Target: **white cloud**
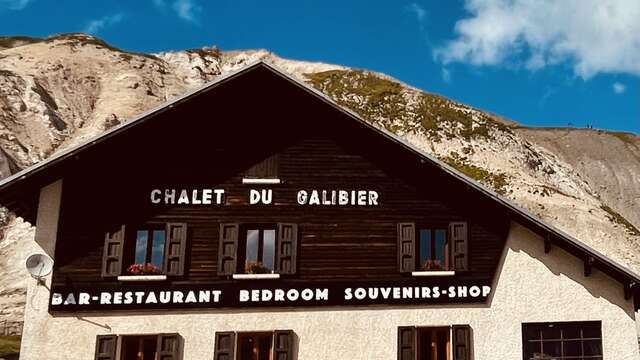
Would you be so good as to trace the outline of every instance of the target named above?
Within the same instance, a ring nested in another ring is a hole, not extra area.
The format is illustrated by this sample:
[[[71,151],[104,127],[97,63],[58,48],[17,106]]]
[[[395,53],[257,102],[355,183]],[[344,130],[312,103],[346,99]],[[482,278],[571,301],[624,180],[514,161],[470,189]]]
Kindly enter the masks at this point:
[[[625,92],[626,91],[626,87],[624,84],[617,82],[615,82],[612,86],[612,88],[615,94],[621,94]]]
[[[413,2],[406,7],[406,10],[410,12],[415,15],[418,22],[421,26],[423,25],[427,14],[427,12],[422,6],[415,2]]]
[[[443,67],[441,70],[441,73],[442,79],[445,83],[450,84],[451,82],[451,74],[449,70],[447,68]]]
[[[199,23],[199,15],[202,10],[195,0],[175,0],[169,4],[167,0],[152,0],[153,4],[160,9],[163,10],[167,9],[168,5],[170,5],[172,9],[179,18],[185,21],[197,24]]]
[[[490,65],[517,64],[533,70],[560,63],[567,63],[571,65],[575,74],[585,79],[600,73],[623,73],[640,75],[640,20],[640,1],[636,0],[466,0],[465,7],[471,16],[458,21],[455,26],[456,38],[434,51],[435,58],[446,64],[453,62],[463,62],[475,65]]]
[[[0,0],[0,8],[7,8],[11,10],[20,10],[26,7],[31,1],[32,0]]]
[[[200,6],[193,0],[177,0],[171,5],[176,12],[179,18],[189,22],[195,23],[199,23],[198,16],[201,10]]]
[[[111,15],[89,21],[86,26],[83,30],[83,32],[91,34],[96,34],[104,28],[110,26],[114,25],[120,22],[123,18],[123,14],[114,14],[116,15]]]

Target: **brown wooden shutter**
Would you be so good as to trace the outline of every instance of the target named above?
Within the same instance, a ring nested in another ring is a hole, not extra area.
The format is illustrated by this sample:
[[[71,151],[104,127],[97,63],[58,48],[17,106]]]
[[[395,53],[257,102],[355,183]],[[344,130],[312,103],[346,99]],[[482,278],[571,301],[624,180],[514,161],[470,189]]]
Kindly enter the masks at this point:
[[[278,178],[278,165],[279,163],[277,154],[267,158],[248,169],[245,173],[245,177],[250,178]]]
[[[273,336],[274,336],[273,345],[273,360],[293,360],[294,338],[294,332],[291,330],[275,330]]]
[[[399,223],[397,229],[397,242],[398,264],[398,268],[400,272],[411,272],[415,270],[416,254],[415,238],[416,234],[415,223]]]
[[[230,275],[234,274],[236,270],[239,232],[239,224],[235,223],[224,223],[220,225],[218,258],[218,275]]]
[[[157,356],[156,360],[178,360],[182,359],[181,338],[179,334],[159,334],[157,341]]]
[[[235,344],[235,332],[215,332],[215,341],[214,360],[234,360]]]
[[[182,276],[184,272],[186,254],[187,240],[187,223],[168,223],[166,226],[166,237],[165,248],[164,269],[165,275],[176,276]]]
[[[453,360],[471,360],[472,346],[471,329],[469,325],[453,325],[452,328],[453,339],[452,343],[453,355]]]
[[[117,337],[116,335],[98,335],[96,338],[95,360],[116,360]]]
[[[125,226],[123,225],[111,232],[107,232],[105,235],[103,254],[102,275],[104,277],[114,277],[122,274],[125,233]]]
[[[416,360],[416,328],[411,326],[412,327],[398,327],[398,360]]]
[[[282,274],[296,274],[297,249],[298,229],[297,224],[287,223],[279,223],[277,226],[276,255],[276,272]]]
[[[453,269],[457,271],[468,271],[468,227],[466,222],[451,222],[449,225],[449,236],[451,247],[451,252],[453,265]]]

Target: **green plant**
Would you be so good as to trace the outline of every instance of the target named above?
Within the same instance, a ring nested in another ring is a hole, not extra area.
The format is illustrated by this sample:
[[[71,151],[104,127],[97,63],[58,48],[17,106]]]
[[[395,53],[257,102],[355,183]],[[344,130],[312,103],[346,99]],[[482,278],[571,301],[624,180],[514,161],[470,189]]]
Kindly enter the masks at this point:
[[[443,160],[451,166],[468,176],[476,180],[489,185],[492,186],[497,193],[502,195],[506,194],[506,188],[508,184],[508,178],[506,174],[502,173],[495,174],[474,165],[463,163],[461,159],[460,159],[455,156],[451,157],[447,157]]]
[[[248,274],[264,274],[273,272],[262,263],[257,261],[255,262],[248,262],[245,267],[245,272]]]

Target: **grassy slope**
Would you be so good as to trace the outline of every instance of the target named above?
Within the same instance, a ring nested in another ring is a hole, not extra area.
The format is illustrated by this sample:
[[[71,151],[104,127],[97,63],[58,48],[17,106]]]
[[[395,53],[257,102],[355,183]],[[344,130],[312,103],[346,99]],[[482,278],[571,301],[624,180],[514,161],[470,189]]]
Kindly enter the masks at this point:
[[[18,354],[20,349],[20,336],[0,336],[0,357],[5,356]]]

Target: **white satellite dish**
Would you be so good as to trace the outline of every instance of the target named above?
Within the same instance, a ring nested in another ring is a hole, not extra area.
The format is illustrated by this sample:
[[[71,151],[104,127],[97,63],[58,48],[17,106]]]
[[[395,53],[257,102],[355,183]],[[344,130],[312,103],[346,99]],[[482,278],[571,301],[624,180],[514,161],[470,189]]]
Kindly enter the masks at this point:
[[[43,277],[51,273],[53,266],[53,260],[49,257],[43,254],[31,254],[27,259],[25,264],[28,272],[32,275],[31,276],[41,281]]]

